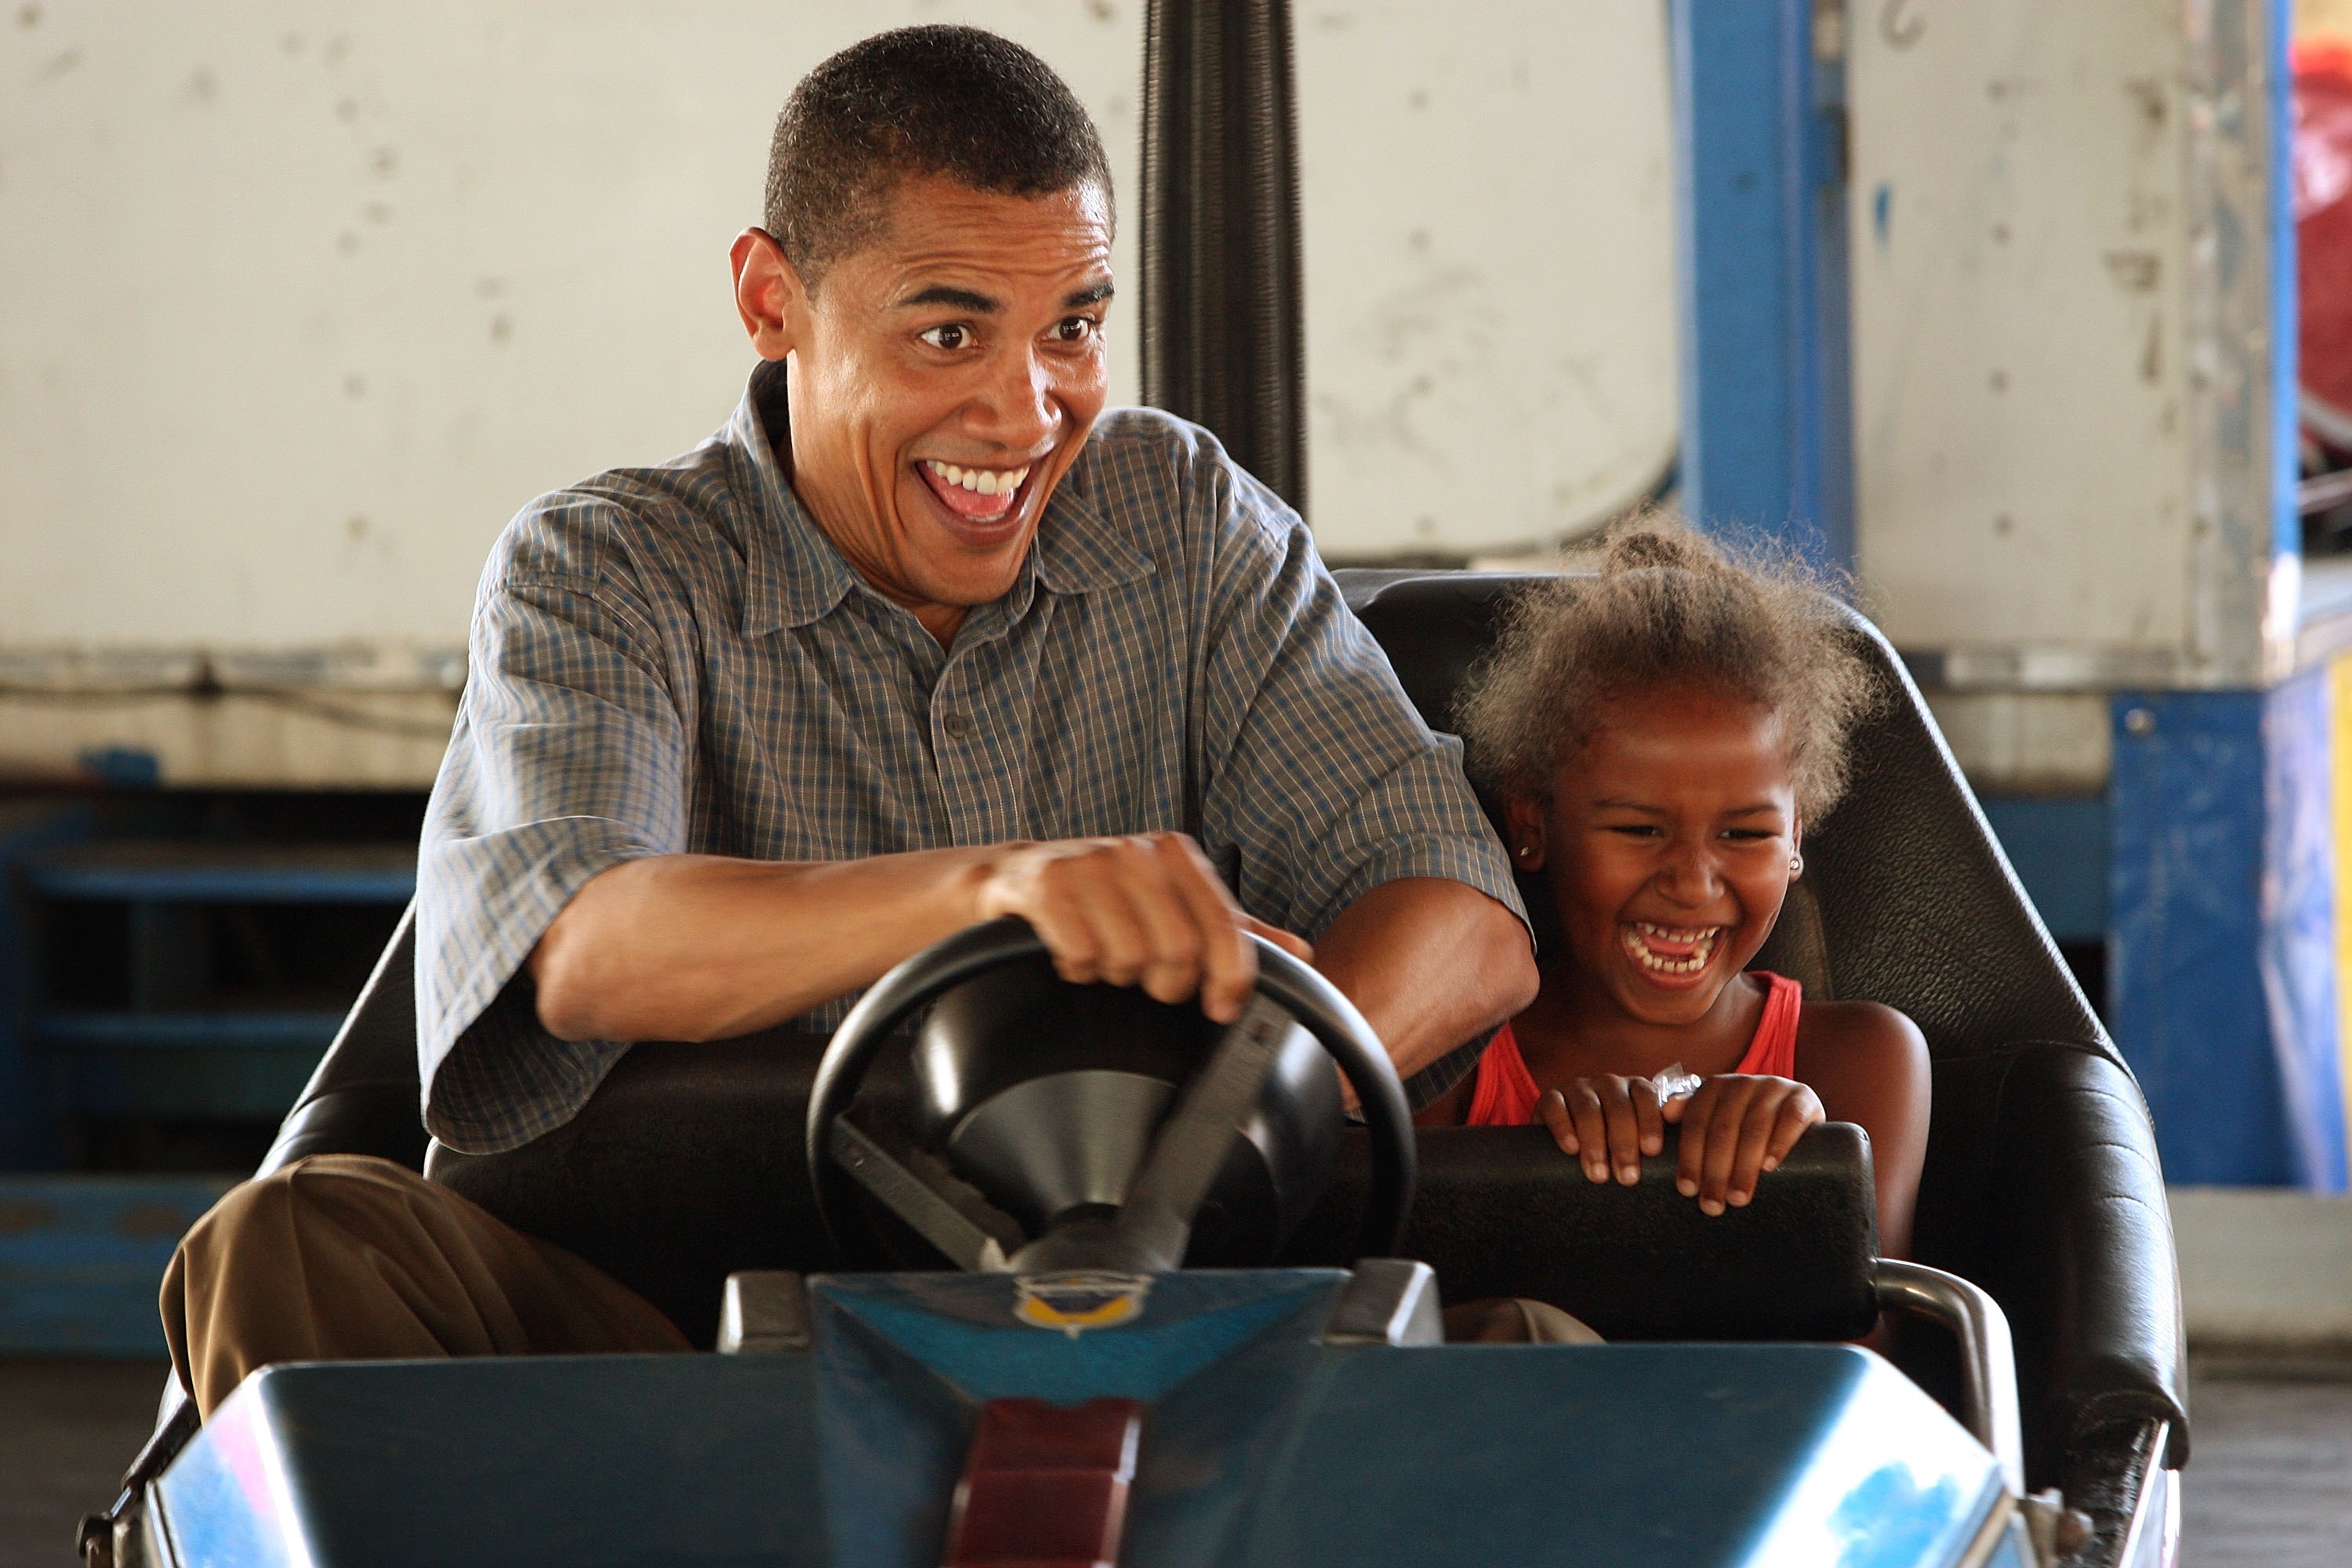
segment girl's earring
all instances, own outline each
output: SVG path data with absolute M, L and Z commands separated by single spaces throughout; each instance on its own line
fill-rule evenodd
M 1804 865 L 1803 859 L 1801 855 L 1792 855 L 1789 863 L 1790 877 L 1794 879 L 1801 876 Z

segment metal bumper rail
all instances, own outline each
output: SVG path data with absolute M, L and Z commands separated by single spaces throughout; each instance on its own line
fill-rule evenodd
M 1881 1258 L 1875 1267 L 1874 1284 L 1881 1307 L 1931 1320 L 1954 1333 L 1960 1349 L 1963 1388 L 1961 1421 L 1994 1456 L 2013 1495 L 2025 1497 L 2023 1452 L 2012 1340 L 2005 1314 L 1989 1292 L 1958 1276 L 1916 1263 Z

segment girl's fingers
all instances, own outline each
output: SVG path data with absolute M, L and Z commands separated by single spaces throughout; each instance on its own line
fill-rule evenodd
M 1644 1157 L 1658 1154 L 1663 1151 L 1663 1110 L 1658 1100 L 1654 1084 L 1648 1079 L 1637 1079 L 1631 1083 L 1630 1089 L 1639 1138 L 1640 1152 Z
M 1727 1180 L 1725 1198 L 1730 1206 L 1745 1206 L 1750 1200 L 1776 1126 L 1790 1098 L 1786 1093 L 1762 1089 L 1752 1097 L 1740 1123 L 1737 1151 Z
M 1685 1197 L 1697 1197 L 1700 1194 L 1709 1121 L 1722 1091 L 1717 1080 L 1709 1080 L 1691 1096 L 1679 1100 L 1666 1109 L 1682 1128 L 1677 1163 L 1676 1184 L 1678 1192 Z
M 1565 1096 L 1580 1142 L 1583 1167 L 1589 1181 L 1604 1184 L 1609 1178 L 1609 1149 L 1606 1120 L 1598 1090 L 1591 1079 L 1579 1079 Z
M 1779 1166 L 1809 1127 L 1825 1120 L 1825 1112 L 1817 1098 L 1810 1089 L 1801 1086 L 1801 1092 L 1790 1096 L 1782 1107 L 1761 1165 L 1762 1171 L 1770 1172 Z
M 1550 1131 L 1562 1152 L 1572 1157 L 1580 1153 L 1581 1143 L 1568 1110 L 1562 1091 L 1555 1089 L 1544 1092 L 1538 1101 L 1536 1110 L 1538 1120 Z
M 1642 1135 L 1627 1079 L 1613 1075 L 1602 1081 L 1601 1100 L 1608 1131 L 1608 1160 L 1620 1184 L 1632 1185 L 1639 1184 Z
M 1698 1190 L 1698 1202 L 1703 1213 L 1715 1216 L 1724 1212 L 1731 1171 L 1740 1145 L 1740 1127 L 1755 1092 L 1752 1084 L 1734 1079 L 1717 1100 L 1709 1117 Z

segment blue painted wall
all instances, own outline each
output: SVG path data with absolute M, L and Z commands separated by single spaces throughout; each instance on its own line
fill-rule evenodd
M 2295 1179 L 2259 961 L 2264 847 L 2263 693 L 2230 691 L 2119 694 L 2113 700 L 2114 763 L 2110 797 L 2110 1009 L 2115 1035 L 2149 1100 L 2167 1179 L 2177 1184 L 2274 1184 Z

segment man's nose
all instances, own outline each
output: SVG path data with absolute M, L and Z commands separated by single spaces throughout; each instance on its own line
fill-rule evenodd
M 1043 445 L 1056 430 L 1064 416 L 1055 392 L 1051 368 L 1034 346 L 1028 346 L 999 355 L 975 401 L 975 433 L 1014 449 L 1031 450 Z

